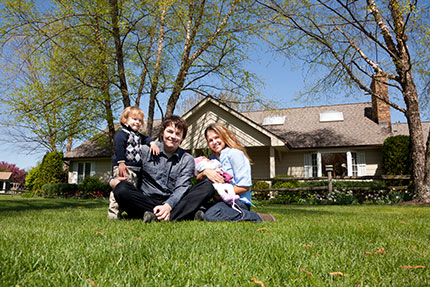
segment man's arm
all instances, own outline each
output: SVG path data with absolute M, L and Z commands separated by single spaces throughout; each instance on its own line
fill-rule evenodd
M 192 156 L 188 154 L 184 154 L 183 157 L 182 167 L 180 171 L 173 191 L 171 195 L 165 202 L 165 203 L 169 204 L 171 208 L 174 208 L 178 202 L 182 199 L 183 196 L 186 192 L 191 186 L 191 180 L 194 175 L 194 170 L 195 166 L 194 164 L 194 160 Z

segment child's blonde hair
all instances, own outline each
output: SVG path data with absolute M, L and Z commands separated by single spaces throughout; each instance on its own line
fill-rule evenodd
M 224 125 L 217 123 L 212 123 L 207 127 L 205 131 L 205 136 L 207 140 L 207 135 L 208 131 L 212 130 L 213 131 L 221 138 L 228 147 L 237 149 L 243 152 L 250 162 L 252 165 L 252 161 L 247 153 L 245 148 L 241 145 L 234 134 Z
M 124 109 L 120 117 L 120 122 L 125 125 L 126 125 L 129 117 L 135 115 L 137 115 L 138 118 L 141 118 L 142 124 L 144 123 L 144 117 L 145 117 L 144 113 L 140 108 L 133 106 L 129 106 Z

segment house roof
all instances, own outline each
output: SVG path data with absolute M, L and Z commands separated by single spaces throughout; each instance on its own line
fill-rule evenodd
M 262 125 L 265 118 L 276 116 L 285 116 L 285 123 L 276 125 L 265 125 L 265 128 L 283 138 L 293 149 L 350 146 L 382 145 L 386 137 L 392 135 L 389 124 L 379 124 L 375 122 L 368 116 L 371 112 L 371 103 L 359 103 L 357 104 L 347 104 L 286 109 L 271 111 L 265 111 L 244 113 L 245 116 Z M 343 116 L 343 120 L 327 121 L 320 121 L 320 115 L 327 112 L 340 112 Z
M 71 151 L 66 153 L 64 157 L 67 161 L 69 159 L 84 158 L 104 158 L 112 156 L 112 152 L 108 143 L 108 134 L 105 132 L 103 132 L 88 140 L 82 144 Z
M 242 114 L 262 126 L 265 118 L 273 116 L 285 116 L 285 123 L 277 125 L 265 125 L 266 129 L 283 138 L 289 145 L 292 149 L 309 148 L 337 147 L 352 146 L 381 146 L 386 138 L 390 136 L 401 135 L 409 135 L 408 124 L 402 123 L 385 124 L 379 124 L 371 119 L 372 103 L 357 103 L 355 104 L 345 104 L 285 109 L 270 111 L 250 112 Z M 320 114 L 330 112 L 341 112 L 343 116 L 343 120 L 331 121 L 320 121 Z M 427 135 L 430 123 L 428 122 L 423 122 L 424 135 Z
M 268 145 L 281 147 L 285 147 L 287 143 L 278 135 L 267 129 L 263 126 L 255 122 L 241 113 L 231 108 L 217 100 L 211 97 L 206 97 L 185 114 L 182 116 L 189 123 L 189 134 L 182 144 L 182 147 L 186 149 L 199 148 L 207 147 L 204 132 L 204 131 L 209 124 L 213 122 L 220 122 L 226 125 L 229 129 L 233 131 L 241 143 L 245 146 L 251 146 Z
M 94 137 L 86 141 L 71 151 L 66 153 L 64 157 L 65 160 L 83 158 L 108 158 L 112 157 L 112 152 L 109 145 L 107 129 Z M 153 134 L 157 134 L 156 132 L 159 128 L 161 121 L 159 120 L 154 120 L 153 129 Z M 118 130 L 120 128 L 120 124 L 115 124 L 115 130 Z
M 12 176 L 12 172 L 0 172 L 0 180 L 6 181 L 4 180 L 10 180 Z
M 345 104 L 285 109 L 239 113 L 213 98 L 206 97 L 183 116 L 190 126 L 189 133 L 183 144 L 184 149 L 201 148 L 206 145 L 201 137 L 204 128 L 212 121 L 218 121 L 225 122 L 237 135 L 239 139 L 246 146 L 270 145 L 279 147 L 283 146 L 289 149 L 302 149 L 348 147 L 381 146 L 387 137 L 397 135 L 409 135 L 407 123 L 379 124 L 370 118 L 372 107 L 372 103 Z M 108 145 L 100 145 L 99 141 L 91 139 L 65 155 L 65 159 L 80 158 L 112 157 Z M 335 112 L 342 115 L 343 120 L 327 121 L 320 121 L 320 114 Z M 424 136 L 428 134 L 430 122 L 423 122 Z M 270 124 L 262 124 L 270 118 L 278 118 Z M 154 130 L 158 127 L 161 121 L 159 119 L 154 125 Z

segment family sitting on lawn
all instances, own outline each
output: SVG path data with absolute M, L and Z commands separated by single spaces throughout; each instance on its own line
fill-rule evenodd
M 108 214 L 108 218 L 120 218 L 123 211 L 127 213 L 128 218 L 143 219 L 144 222 L 177 220 L 234 221 L 247 221 L 258 222 L 275 220 L 273 216 L 266 214 L 260 214 L 250 211 L 251 205 L 251 169 L 249 157 L 232 132 L 223 125 L 215 123 L 208 126 L 205 131 L 205 136 L 209 147 L 213 152 L 212 156 L 204 161 L 210 160 L 213 164 L 204 168 L 198 165 L 197 184 L 192 187 L 191 180 L 194 176 L 196 166 L 194 158 L 189 154 L 179 147 L 183 140 L 187 136 L 188 125 L 181 117 L 175 116 L 166 117 L 162 122 L 160 134 L 160 142 L 155 143 L 150 137 L 140 137 L 138 131 L 144 120 L 143 113 L 140 109 L 134 107 L 124 111 L 121 117 L 122 129 L 117 132 L 124 135 L 114 137 L 115 155 L 113 159 L 114 170 L 118 170 L 110 181 L 112 189 Z M 228 184 L 223 176 L 230 175 Z M 200 158 L 197 162 L 204 160 Z

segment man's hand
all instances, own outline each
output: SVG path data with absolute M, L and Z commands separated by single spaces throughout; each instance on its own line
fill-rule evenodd
M 109 181 L 109 184 L 112 188 L 113 189 L 122 181 L 126 181 L 127 179 L 127 177 L 116 177 L 118 178 L 114 178 Z
M 159 221 L 160 220 L 169 221 L 170 219 L 170 213 L 172 209 L 170 205 L 168 203 L 164 203 L 166 204 L 156 206 L 154 207 L 153 212 Z

